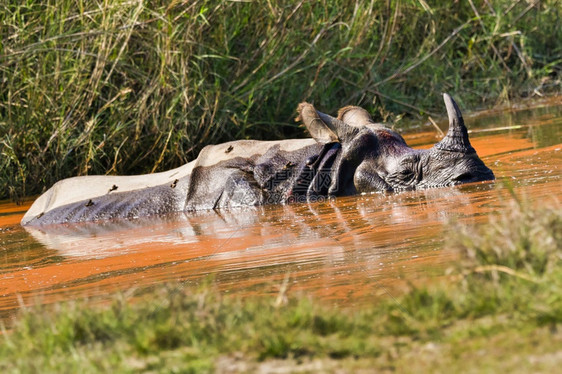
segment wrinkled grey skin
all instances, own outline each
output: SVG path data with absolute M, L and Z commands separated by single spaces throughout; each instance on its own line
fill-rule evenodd
M 336 120 L 328 118 L 322 114 L 318 115 L 326 123 L 331 123 L 328 129 L 343 139 L 343 153 L 336 168 L 342 172 L 344 180 L 337 184 L 343 188 L 343 194 L 350 194 L 377 191 L 397 191 L 449 186 L 460 184 L 494 179 L 494 173 L 484 165 L 469 142 L 468 133 L 459 108 L 455 102 L 448 94 L 443 94 L 449 118 L 449 129 L 445 138 L 428 150 L 415 150 L 408 147 L 401 136 L 379 124 L 372 123 L 370 116 L 362 108 L 351 107 L 343 108 Z M 311 109 L 306 107 L 307 115 L 313 116 Z
M 346 107 L 340 110 L 337 118 L 318 112 L 311 104 L 301 103 L 298 109 L 300 118 L 314 139 L 307 139 L 266 142 L 243 140 L 205 147 L 196 160 L 179 168 L 162 173 L 131 177 L 91 176 L 72 178 L 59 182 L 37 199 L 22 220 L 23 226 L 137 217 L 179 211 L 191 211 L 307 201 L 314 201 L 325 196 L 341 196 L 380 191 L 389 192 L 447 186 L 494 179 L 494 174 L 479 158 L 470 144 L 467 131 L 458 106 L 449 95 L 443 94 L 449 118 L 449 129 L 446 137 L 429 150 L 415 150 L 409 147 L 398 133 L 374 122 L 366 111 L 358 107 Z

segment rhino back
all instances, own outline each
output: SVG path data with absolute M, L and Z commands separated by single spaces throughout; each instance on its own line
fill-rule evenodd
M 253 193 L 258 191 L 252 172 L 256 160 L 273 149 L 289 154 L 296 154 L 303 149 L 315 143 L 313 139 L 278 141 L 263 141 L 243 140 L 208 146 L 203 149 L 197 159 L 183 166 L 166 172 L 134 176 L 86 176 L 70 178 L 58 182 L 36 200 L 22 219 L 22 225 L 39 225 L 124 218 L 130 218 L 188 210 L 200 210 L 243 205 L 258 205 L 263 203 L 257 194 L 254 201 L 248 201 L 248 192 Z M 244 200 L 237 199 L 239 191 L 244 193 Z
M 22 225 L 37 225 L 68 222 L 75 222 L 146 215 L 181 210 L 183 206 L 194 161 L 183 166 L 166 172 L 135 176 L 85 176 L 66 179 L 58 182 L 36 200 L 21 220 Z

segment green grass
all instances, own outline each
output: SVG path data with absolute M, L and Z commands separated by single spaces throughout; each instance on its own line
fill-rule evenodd
M 331 114 L 343 105 L 356 104 L 367 108 L 380 120 L 395 122 L 405 115 L 425 121 L 427 114 L 443 113 L 441 92 L 453 93 L 464 109 L 483 108 L 533 94 L 560 93 L 560 68 L 562 60 L 561 0 L 543 0 L 531 7 L 527 1 L 472 1 L 447 2 L 422 0 L 396 1 L 287 1 L 243 2 L 233 1 L 45 0 L 35 1 L 5 0 L 0 7 L 0 199 L 20 197 L 40 192 L 62 178 L 86 174 L 133 174 L 168 169 L 194 159 L 203 145 L 235 139 L 265 139 L 304 136 L 304 131 L 293 122 L 297 103 L 307 99 Z
M 458 253 L 458 260 L 446 274 L 428 286 L 412 286 L 410 291 L 395 299 L 378 300 L 354 310 L 332 308 L 303 296 L 289 296 L 287 303 L 279 302 L 284 297 L 241 299 L 222 296 L 209 285 L 197 290 L 171 285 L 135 296 L 135 302 L 124 296 L 115 297 L 111 305 L 93 307 L 88 300 L 32 308 L 22 312 L 11 329 L 0 336 L 0 371 L 5 372 L 127 372 L 131 371 L 178 372 L 210 371 L 232 366 L 244 371 L 281 367 L 291 370 L 301 365 L 319 365 L 327 371 L 365 369 L 436 372 L 499 371 L 520 372 L 551 372 L 559 367 L 562 360 L 559 348 L 562 342 L 562 216 L 559 203 L 548 209 L 530 209 L 515 201 L 507 212 L 476 228 L 450 227 L 460 232 L 458 237 L 449 241 L 447 248 Z

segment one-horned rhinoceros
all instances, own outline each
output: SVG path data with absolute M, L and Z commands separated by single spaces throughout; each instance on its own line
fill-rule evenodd
M 170 171 L 138 176 L 86 176 L 71 178 L 58 182 L 36 200 L 22 220 L 22 225 L 36 225 L 135 217 L 181 211 L 190 211 L 302 201 L 311 201 L 328 196 L 340 196 L 379 191 L 397 191 L 446 186 L 495 179 L 492 171 L 484 165 L 469 142 L 468 134 L 459 107 L 448 94 L 443 94 L 449 119 L 449 131 L 443 139 L 428 150 L 415 150 L 409 147 L 398 133 L 374 122 L 366 111 L 358 107 L 349 106 L 341 109 L 337 118 L 319 112 L 311 104 L 301 103 L 298 108 L 300 118 L 313 138 L 276 141 L 241 140 L 205 147 L 194 161 Z

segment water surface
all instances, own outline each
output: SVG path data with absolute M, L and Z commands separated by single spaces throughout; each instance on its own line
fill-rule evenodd
M 19 206 L 5 202 L 0 204 L 0 319 L 5 319 L 21 306 L 95 295 L 104 296 L 133 287 L 140 288 L 178 280 L 190 286 L 198 284 L 211 275 L 220 291 L 242 296 L 277 294 L 285 281 L 290 291 L 308 294 L 330 303 L 353 305 L 399 294 L 409 282 L 424 282 L 455 261 L 454 255 L 443 249 L 444 238 L 456 234 L 445 224 L 452 220 L 470 223 L 484 222 L 487 216 L 502 211 L 512 197 L 507 184 L 520 196 L 525 196 L 534 204 L 549 204 L 562 197 L 561 166 L 562 101 L 558 100 L 559 106 L 467 118 L 473 146 L 501 183 L 486 182 L 456 187 L 391 194 L 376 194 L 343 198 L 320 203 L 262 207 L 230 211 L 172 215 L 134 220 L 53 226 L 46 228 L 22 228 L 18 223 L 31 202 Z M 409 144 L 426 149 L 439 140 L 434 129 L 425 128 L 404 137 Z

